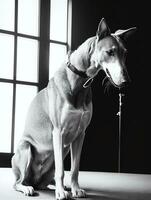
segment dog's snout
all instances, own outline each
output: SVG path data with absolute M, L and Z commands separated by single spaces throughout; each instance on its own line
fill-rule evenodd
M 120 84 L 120 88 L 124 88 L 129 86 L 129 82 L 127 81 L 125 81 Z
M 122 89 L 126 88 L 127 89 L 129 87 L 131 80 L 127 71 L 128 70 L 123 70 L 123 80 L 122 80 L 120 85 L 120 89 Z
M 121 91 L 119 92 L 125 93 L 127 90 L 130 84 L 130 82 L 128 81 L 123 81 L 120 85 L 119 89 Z

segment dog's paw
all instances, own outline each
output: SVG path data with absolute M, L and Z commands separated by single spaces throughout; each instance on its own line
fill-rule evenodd
M 56 199 L 59 200 L 70 199 L 70 193 L 68 191 L 62 190 L 57 190 L 56 188 L 55 196 L 56 194 Z
M 31 186 L 23 186 L 22 188 L 22 192 L 23 192 L 25 196 L 33 196 L 34 194 L 34 188 Z
M 75 198 L 85 198 L 86 197 L 86 193 L 85 190 L 78 188 L 72 188 L 71 193 L 72 191 L 72 197 Z
M 27 186 L 20 184 L 18 184 L 14 186 L 14 189 L 23 193 L 24 195 L 29 196 L 33 196 L 35 193 L 34 188 L 31 186 Z
M 56 190 L 56 186 L 51 184 L 50 184 L 46 187 L 51 190 Z

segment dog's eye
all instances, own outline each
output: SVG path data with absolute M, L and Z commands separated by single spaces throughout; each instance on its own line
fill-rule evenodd
M 105 52 L 109 55 L 107 56 L 114 56 L 115 53 L 114 50 L 113 51 L 112 49 L 107 51 Z

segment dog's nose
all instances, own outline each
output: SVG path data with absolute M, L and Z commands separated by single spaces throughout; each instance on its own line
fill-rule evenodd
M 128 81 L 123 81 L 120 85 L 119 89 L 121 93 L 122 91 L 124 93 L 128 88 L 130 84 L 130 82 Z
M 124 81 L 120 84 L 120 88 L 124 88 L 129 86 L 129 82 L 128 81 Z

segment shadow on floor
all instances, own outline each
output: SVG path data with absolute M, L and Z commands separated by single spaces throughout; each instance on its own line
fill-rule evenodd
M 142 193 L 137 192 L 137 193 L 132 191 L 128 192 L 119 191 L 115 192 L 111 191 L 103 191 L 87 190 L 87 198 L 84 200 L 151 200 L 151 193 Z

